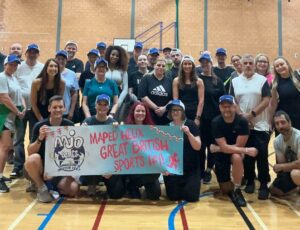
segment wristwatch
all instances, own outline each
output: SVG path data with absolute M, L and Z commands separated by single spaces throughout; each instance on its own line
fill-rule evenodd
M 201 118 L 201 116 L 197 115 L 196 118 L 198 120 L 202 119 Z
M 256 112 L 252 110 L 251 113 L 252 116 L 255 117 L 257 116 Z

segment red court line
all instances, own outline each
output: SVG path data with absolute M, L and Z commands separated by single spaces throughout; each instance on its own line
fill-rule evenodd
M 189 230 L 188 225 L 184 209 L 184 208 L 183 206 L 180 210 L 180 212 L 183 228 L 184 230 L 188 230 L 188 228 Z
M 99 209 L 98 213 L 93 226 L 92 230 L 97 230 L 100 224 L 101 219 L 103 215 L 106 204 L 107 204 L 107 200 L 103 200 L 101 203 L 101 205 Z

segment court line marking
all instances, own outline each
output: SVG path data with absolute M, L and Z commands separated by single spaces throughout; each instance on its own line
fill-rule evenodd
M 11 230 L 15 229 L 15 228 L 22 220 L 30 211 L 36 204 L 37 203 L 37 199 L 36 199 L 32 201 L 24 210 L 14 221 L 8 228 L 8 230 Z
M 55 204 L 50 211 L 49 214 L 46 215 L 46 217 L 38 228 L 38 230 L 42 230 L 45 229 L 46 226 L 53 216 L 59 207 L 62 203 L 64 199 L 64 197 L 61 197 Z
M 9 185 L 8 186 L 9 189 L 19 181 L 19 179 L 18 179 L 14 180 L 14 181 L 10 183 L 8 182 L 9 183 L 5 182 Z M 5 194 L 7 193 L 0 193 L 0 197 L 1 196 Z
M 107 202 L 106 198 L 105 200 L 102 200 L 101 205 L 97 214 L 97 216 L 94 223 L 92 230 L 97 230 L 100 224 L 102 216 L 103 216 L 104 212 Z
M 254 217 L 259 224 L 261 228 L 261 229 L 266 230 L 268 230 L 268 228 L 261 218 L 260 217 L 258 213 L 256 212 L 255 211 L 252 206 L 248 203 L 247 202 L 247 207 Z
M 234 205 L 241 216 L 246 224 L 250 230 L 255 230 L 255 228 L 245 213 L 241 207 L 237 205 L 232 196 L 230 195 L 228 195 Z
M 168 219 L 168 229 L 171 230 L 175 230 L 175 226 L 174 223 L 175 217 L 178 212 L 182 208 L 187 204 L 189 203 L 186 201 L 182 201 L 184 202 L 180 202 L 171 212 Z M 207 192 L 209 193 L 204 193 L 199 196 L 199 200 L 200 199 L 204 197 L 210 196 L 214 194 L 213 192 Z
M 300 212 L 295 209 L 291 204 L 289 204 L 291 203 L 286 200 L 280 199 L 276 197 L 272 196 L 272 198 L 278 201 L 285 203 L 300 219 Z

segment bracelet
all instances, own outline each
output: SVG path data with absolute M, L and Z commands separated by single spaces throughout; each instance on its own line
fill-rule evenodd
M 256 112 L 252 110 L 251 113 L 252 116 L 255 117 L 257 116 Z
M 38 144 L 41 144 L 43 140 L 40 140 L 38 137 L 36 140 Z
M 196 119 L 200 121 L 201 120 L 201 116 L 198 115 L 197 114 Z

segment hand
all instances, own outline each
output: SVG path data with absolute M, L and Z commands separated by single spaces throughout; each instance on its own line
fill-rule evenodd
M 109 118 L 114 119 L 114 116 L 111 114 L 109 114 L 108 117 L 111 117 Z
M 189 127 L 188 127 L 184 125 L 181 127 L 181 128 L 183 132 L 187 135 L 191 134 L 190 133 Z
M 221 152 L 220 151 L 220 147 L 218 145 L 212 144 L 211 143 L 210 148 L 211 153 Z
M 245 154 L 251 156 L 251 157 L 255 157 L 258 153 L 258 150 L 257 149 L 253 147 L 248 147 L 250 148 L 246 148 L 246 150 Z
M 109 179 L 113 176 L 110 174 L 106 175 L 104 175 L 102 176 L 106 179 Z
M 74 112 L 69 112 L 68 117 L 66 117 L 70 120 L 72 120 L 74 115 Z
M 157 107 L 155 111 L 156 114 L 160 117 L 162 117 L 164 114 L 166 110 L 165 107 L 164 107 L 160 106 L 162 107 Z
M 23 110 L 22 112 L 18 112 L 17 115 L 19 119 L 23 119 L 25 115 L 25 112 Z
M 243 116 L 246 120 L 247 118 L 247 120 L 249 123 L 252 118 L 253 118 L 251 113 L 242 113 L 239 115 Z
M 50 131 L 48 126 L 46 125 L 42 125 L 44 126 L 40 127 L 39 131 L 39 135 L 38 139 L 40 140 L 44 140 L 47 135 L 48 135 L 49 131 Z
M 167 176 L 172 175 L 167 171 L 166 171 L 162 173 L 163 176 Z
M 279 172 L 283 171 L 283 170 L 280 164 L 275 164 L 273 167 L 273 169 L 275 173 L 279 173 Z
M 200 125 L 200 120 L 199 119 L 195 119 L 194 122 L 199 128 Z
M 113 122 L 112 124 L 114 128 L 118 127 L 119 125 L 120 124 L 116 121 L 117 122 Z

